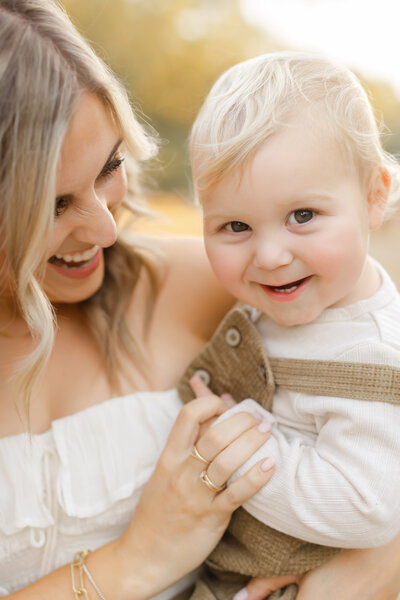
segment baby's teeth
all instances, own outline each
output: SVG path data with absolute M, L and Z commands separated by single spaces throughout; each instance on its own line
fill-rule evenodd
M 289 293 L 295 290 L 298 286 L 291 286 L 293 287 L 283 289 L 275 288 L 275 292 L 276 291 L 280 293 Z

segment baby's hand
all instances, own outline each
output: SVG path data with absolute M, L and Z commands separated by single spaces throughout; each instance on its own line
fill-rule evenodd
M 249 582 L 247 586 L 235 594 L 233 600 L 262 600 L 275 591 L 293 583 L 299 583 L 301 579 L 302 575 L 291 575 L 287 576 L 278 576 L 266 578 L 254 578 Z

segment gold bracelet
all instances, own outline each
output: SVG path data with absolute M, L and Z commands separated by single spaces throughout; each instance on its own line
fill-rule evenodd
M 75 600 L 89 600 L 88 592 L 84 585 L 84 573 L 86 574 L 97 594 L 101 600 L 106 600 L 106 599 L 93 578 L 86 565 L 85 562 L 88 555 L 91 551 L 86 549 L 87 550 L 80 551 L 75 554 L 71 563 L 72 587 L 75 598 Z M 78 570 L 79 576 L 79 586 L 76 585 L 75 576 L 75 570 Z
M 86 557 L 89 553 L 89 550 L 84 550 L 74 554 L 73 561 L 72 559 L 71 566 L 72 588 L 74 594 L 75 600 L 82 600 L 83 597 L 85 600 L 89 600 L 88 592 L 84 586 L 84 572 L 83 568 Z M 75 571 L 77 570 L 79 574 L 79 587 L 76 583 L 75 578 Z

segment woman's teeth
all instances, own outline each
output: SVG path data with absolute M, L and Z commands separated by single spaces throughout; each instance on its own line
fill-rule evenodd
M 60 260 L 64 261 L 66 263 L 77 263 L 86 262 L 95 256 L 99 249 L 99 246 L 94 246 L 94 247 L 85 251 L 80 253 L 68 254 L 56 254 L 55 257 Z

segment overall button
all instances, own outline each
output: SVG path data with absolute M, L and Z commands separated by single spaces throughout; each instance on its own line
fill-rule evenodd
M 235 327 L 232 327 L 227 330 L 225 334 L 225 340 L 228 345 L 232 347 L 236 347 L 240 344 L 241 340 L 241 334 L 239 330 Z
M 211 377 L 209 372 L 207 370 L 203 369 L 197 369 L 193 375 L 199 377 L 207 386 L 209 385 L 211 381 Z

